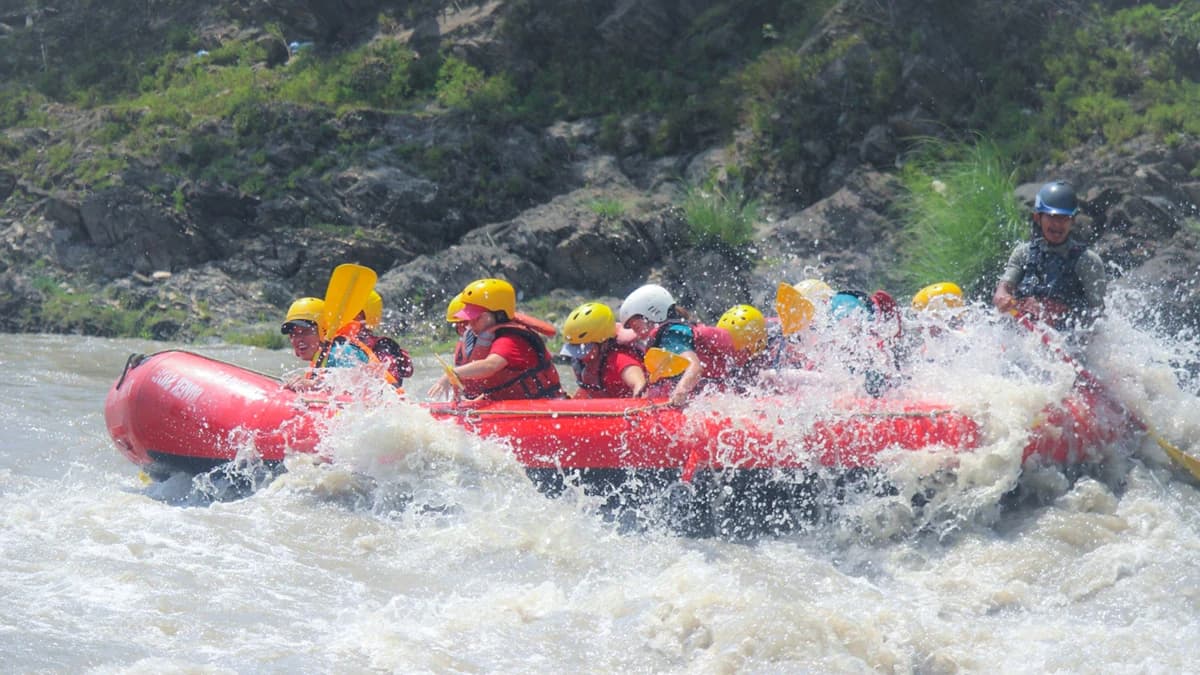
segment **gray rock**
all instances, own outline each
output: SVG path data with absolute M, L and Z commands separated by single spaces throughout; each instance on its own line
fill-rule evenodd
M 876 280 L 889 278 L 892 270 L 890 262 L 899 237 L 899 225 L 888 215 L 888 210 L 900 191 L 899 181 L 893 176 L 871 171 L 859 171 L 852 175 L 841 189 L 794 215 L 761 228 L 755 245 L 761 250 L 770 252 L 768 259 L 755 270 L 760 284 L 773 289 L 779 281 L 788 280 L 793 283 L 807 277 L 820 276 L 832 285 L 864 288 Z
M 6 201 L 16 188 L 17 183 L 17 179 L 15 175 L 6 171 L 0 170 L 0 202 Z
M 897 153 L 897 148 L 890 129 L 887 125 L 880 124 L 871 127 L 862 141 L 859 152 L 861 160 L 878 168 L 887 168 L 894 165 Z
M 126 188 L 117 187 L 91 195 L 82 202 L 79 210 L 82 222 L 91 243 L 99 249 L 106 264 L 101 272 L 111 278 L 135 271 L 147 274 L 160 269 L 173 270 L 205 262 L 216 257 L 217 252 L 206 237 L 172 213 L 147 200 L 145 195 Z
M 378 227 L 390 227 L 407 231 L 420 238 L 440 238 L 444 232 L 431 221 L 437 214 L 434 208 L 439 196 L 438 184 L 424 178 L 413 175 L 398 167 L 379 167 L 370 169 L 353 169 L 342 172 L 335 178 L 334 183 L 346 209 L 353 218 L 369 226 Z

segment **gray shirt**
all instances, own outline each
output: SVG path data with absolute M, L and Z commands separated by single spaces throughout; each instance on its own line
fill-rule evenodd
M 1079 257 L 1075 267 L 1075 272 L 1081 284 L 1086 301 L 1092 309 L 1103 309 L 1107 285 L 1103 261 L 1094 251 L 1087 249 Z M 1015 290 L 1019 285 L 1023 276 L 1023 269 L 1029 257 L 1030 242 L 1019 243 L 1010 256 L 1000 280 Z M 1071 241 L 1069 237 L 1066 242 L 1056 245 L 1047 245 L 1046 249 L 1049 253 L 1063 256 L 1067 255 Z

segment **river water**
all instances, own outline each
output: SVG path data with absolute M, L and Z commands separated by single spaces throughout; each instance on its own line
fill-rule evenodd
M 186 479 L 147 486 L 111 444 L 103 420 L 103 398 L 131 353 L 164 350 L 164 343 L 49 336 L 5 336 L 0 402 L 0 671 L 93 673 L 616 672 L 892 672 L 896 673 L 1195 672 L 1200 668 L 1200 489 L 1172 469 L 1151 442 L 1135 437 L 1114 450 L 1111 467 L 1075 478 L 1053 472 L 1019 478 L 1030 497 L 1008 504 L 1001 497 L 1018 479 L 1015 463 L 1030 417 L 1056 389 L 1002 384 L 995 354 L 967 356 L 957 366 L 960 376 L 926 375 L 984 421 L 988 444 L 963 465 L 934 519 L 892 518 L 896 504 L 860 504 L 835 520 L 787 534 L 748 541 L 686 538 L 654 528 L 629 533 L 604 520 L 586 497 L 547 498 L 538 493 L 501 446 L 431 421 L 414 405 L 350 411 L 326 450 L 336 461 L 316 466 L 303 458 L 288 461 L 289 472 L 247 498 L 229 501 L 180 500 L 195 489 Z M 1200 409 L 1185 361 L 1195 358 L 1194 339 L 1152 337 L 1114 319 L 1110 337 L 1093 346 L 1095 364 L 1175 443 L 1200 452 Z M 213 344 L 191 350 L 279 375 L 294 364 L 288 353 Z

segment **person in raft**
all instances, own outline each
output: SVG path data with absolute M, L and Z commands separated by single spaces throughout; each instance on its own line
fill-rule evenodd
M 743 304 L 732 307 L 721 316 L 716 326 L 729 332 L 734 348 L 734 352 L 728 366 L 723 388 L 741 392 L 759 385 L 764 371 L 774 369 L 778 366 L 778 356 L 782 351 L 784 339 L 782 332 L 771 335 L 766 318 L 755 306 Z
M 453 326 L 458 336 L 453 355 L 453 365 L 462 365 L 467 363 L 466 344 L 474 344 L 474 335 L 470 329 L 469 322 L 456 316 L 465 306 L 460 292 L 448 303 L 446 311 L 446 321 Z
M 1019 244 L 1012 252 L 994 293 L 993 303 L 999 311 L 1026 315 L 1060 330 L 1087 328 L 1103 313 L 1107 282 L 1102 259 L 1084 243 L 1072 237 L 1072 227 L 1079 209 L 1074 188 L 1068 182 L 1057 180 L 1043 185 L 1036 195 L 1032 217 L 1033 226 L 1030 240 Z
M 954 282 L 945 281 L 928 285 L 919 290 L 913 297 L 911 306 L 916 316 L 925 320 L 927 331 L 931 336 L 936 337 L 948 330 L 957 330 L 962 328 L 966 311 L 964 295 L 960 287 Z
M 290 307 L 281 328 L 281 333 L 289 336 L 294 354 L 314 367 L 352 367 L 370 362 L 370 354 L 362 347 L 345 340 L 321 341 L 321 335 L 327 328 L 321 323 L 324 304 L 322 298 L 306 297 L 294 301 Z
M 563 353 L 571 357 L 573 369 L 579 386 L 574 398 L 637 398 L 647 386 L 647 376 L 640 353 L 634 346 L 618 342 L 616 319 L 611 309 L 603 303 L 589 302 L 578 307 L 569 314 L 562 330 L 565 342 Z
M 659 284 L 646 284 L 626 296 L 619 309 L 618 319 L 624 327 L 633 330 L 639 343 L 645 349 L 657 347 L 681 356 L 690 362 L 682 374 L 671 378 L 664 378 L 646 388 L 644 394 L 650 397 L 667 396 L 671 405 L 682 406 L 704 381 L 720 381 L 724 378 L 727 366 L 733 359 L 734 349 L 731 336 L 726 330 L 701 324 L 689 324 L 687 311 L 676 304 L 671 294 Z
M 469 331 L 463 334 L 464 363 L 446 367 L 448 371 L 428 391 L 428 398 L 439 399 L 455 389 L 453 379 L 462 383 L 461 395 L 469 399 L 503 400 L 560 398 L 564 397 L 557 371 L 541 334 L 534 328 L 516 319 L 515 290 L 508 281 L 490 278 L 475 281 L 465 287 L 461 294 L 463 308 L 454 314 L 454 318 L 468 322 Z
M 376 334 L 382 321 L 383 309 L 383 299 L 377 291 L 372 291 L 367 300 L 364 308 L 357 318 L 361 323 L 357 337 L 370 352 L 374 354 L 385 367 L 387 380 L 397 388 L 402 388 L 403 380 L 413 375 L 413 367 L 411 356 L 393 338 Z
M 320 338 L 326 331 L 323 321 L 324 300 L 313 297 L 305 297 L 294 301 L 290 307 L 281 326 L 281 333 L 289 336 L 294 355 L 310 364 L 305 371 L 285 383 L 285 387 L 295 390 L 307 390 L 319 385 L 318 373 L 320 368 L 340 368 L 361 366 L 372 362 L 374 355 L 360 343 L 337 337 L 327 343 Z
M 845 290 L 835 293 L 830 300 L 829 307 L 830 331 L 833 337 L 832 350 L 827 355 L 848 373 L 863 376 L 865 392 L 876 399 L 901 381 L 900 366 L 902 357 L 898 352 L 901 347 L 902 334 L 899 311 L 890 295 L 880 290 L 871 295 L 857 290 Z
M 766 318 L 766 324 L 768 333 L 767 348 L 771 362 L 770 368 L 778 372 L 785 370 L 815 370 L 817 366 L 810 355 L 815 352 L 818 341 L 818 330 L 812 328 L 828 321 L 829 301 L 835 293 L 834 289 L 821 279 L 809 278 L 791 285 L 813 308 L 813 314 L 803 328 L 789 333 L 785 330 L 779 313 L 783 311 L 777 299 L 776 305 L 777 315 Z
M 294 354 L 298 359 L 311 364 L 322 347 L 320 323 L 325 302 L 320 298 L 312 297 L 303 297 L 293 302 L 286 313 L 285 320 L 281 326 L 281 333 L 288 336 Z

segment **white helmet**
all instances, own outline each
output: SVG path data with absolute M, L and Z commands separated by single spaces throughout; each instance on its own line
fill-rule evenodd
M 676 303 L 671 294 L 662 286 L 655 284 L 647 284 L 637 289 L 628 295 L 622 303 L 619 309 L 618 319 L 623 325 L 632 317 L 638 315 L 644 316 L 647 320 L 656 323 L 663 323 L 667 318 L 669 309 Z
M 826 303 L 832 298 L 835 292 L 828 284 L 819 279 L 809 278 L 794 284 L 793 287 L 803 296 L 813 304 Z

